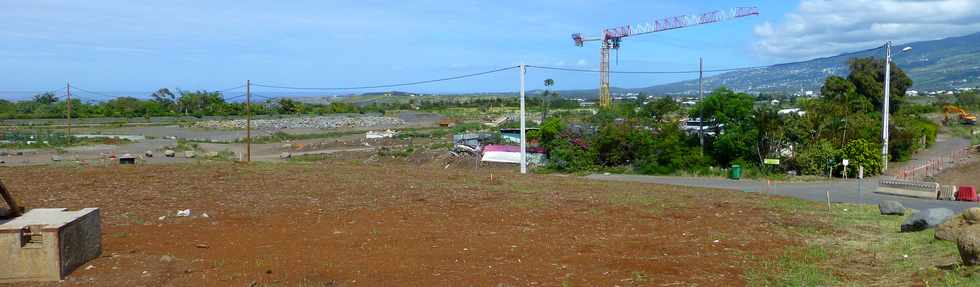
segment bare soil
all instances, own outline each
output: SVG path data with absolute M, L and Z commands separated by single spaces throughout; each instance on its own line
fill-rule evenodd
M 502 169 L 446 169 L 397 161 L 365 162 L 334 160 L 309 163 L 261 163 L 249 165 L 225 163 L 89 167 L 21 167 L 0 169 L 0 177 L 23 206 L 32 207 L 101 207 L 103 224 L 103 256 L 79 268 L 64 282 L 18 284 L 14 286 L 543 286 L 745 286 L 744 273 L 764 260 L 778 257 L 787 245 L 800 245 L 798 234 L 786 230 L 815 224 L 811 220 L 767 206 L 762 195 L 648 184 L 592 181 L 567 176 L 523 175 Z M 192 209 L 192 217 L 174 217 L 179 209 Z

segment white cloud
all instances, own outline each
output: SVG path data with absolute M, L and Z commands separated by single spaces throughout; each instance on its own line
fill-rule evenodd
M 974 0 L 803 0 L 797 10 L 786 14 L 781 23 L 766 22 L 755 27 L 754 32 L 758 39 L 754 48 L 762 54 L 771 57 L 787 59 L 799 59 L 840 54 L 879 46 L 890 40 L 898 44 L 915 41 L 930 40 L 973 33 L 980 30 L 980 1 Z

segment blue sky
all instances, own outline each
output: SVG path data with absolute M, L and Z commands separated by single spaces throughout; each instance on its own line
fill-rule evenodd
M 0 0 L 0 87 L 0 91 L 41 91 L 61 87 L 67 81 L 90 90 L 141 96 L 160 87 L 212 90 L 236 86 L 248 79 L 258 83 L 313 87 L 356 86 L 422 80 L 475 72 L 519 64 L 597 68 L 598 45 L 574 46 L 569 36 L 576 31 L 596 36 L 602 28 L 644 22 L 658 18 L 746 6 L 759 6 L 761 16 L 629 38 L 625 41 L 613 70 L 695 70 L 699 56 L 704 56 L 706 69 L 761 65 L 811 58 L 876 43 L 873 36 L 814 51 L 794 53 L 814 44 L 787 40 L 801 38 L 793 33 L 834 34 L 833 29 L 807 30 L 799 27 L 824 27 L 819 21 L 840 12 L 820 5 L 825 1 L 530 1 L 92 1 Z M 473 79 L 398 89 L 428 92 L 515 91 L 518 87 L 516 70 Z M 593 74 L 529 70 L 528 89 L 541 88 L 543 78 L 554 78 L 559 89 L 595 88 L 599 79 Z M 613 86 L 639 87 L 685 79 L 692 76 L 636 75 L 613 75 Z M 954 18 L 964 31 L 974 28 L 976 13 Z M 876 30 L 873 22 L 835 28 Z M 843 1 L 880 5 L 898 1 Z M 934 1 L 961 5 L 965 1 Z M 938 36 L 930 33 L 911 40 Z M 812 12 L 828 14 L 809 18 Z M 963 9 L 953 4 L 949 9 Z

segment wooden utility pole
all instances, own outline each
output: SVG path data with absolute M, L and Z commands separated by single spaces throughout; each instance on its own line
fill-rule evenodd
M 251 99 L 250 90 L 250 80 L 246 80 L 246 102 L 245 106 L 246 112 L 246 162 L 250 164 L 251 152 L 251 107 L 250 109 L 251 102 L 250 97 Z
M 66 146 L 71 144 L 71 129 L 72 123 L 71 119 L 72 105 L 71 94 L 70 83 L 69 81 L 66 85 L 67 104 L 66 121 Z

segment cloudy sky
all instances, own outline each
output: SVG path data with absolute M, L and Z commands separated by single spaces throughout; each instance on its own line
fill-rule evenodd
M 0 65 L 0 91 L 41 91 L 62 87 L 67 80 L 77 87 L 113 94 L 141 96 L 160 87 L 213 90 L 241 85 L 246 79 L 265 84 L 311 87 L 344 87 L 416 81 L 477 72 L 519 64 L 596 69 L 599 51 L 595 43 L 575 48 L 569 35 L 578 32 L 596 36 L 602 28 L 645 22 L 662 17 L 691 14 L 743 6 L 759 6 L 761 16 L 626 39 L 613 64 L 613 70 L 667 71 L 696 69 L 698 57 L 704 57 L 707 69 L 763 65 L 806 59 L 879 46 L 887 39 L 900 43 L 980 32 L 980 0 L 896 1 L 622 1 L 553 0 L 537 1 L 201 1 L 98 1 L 0 0 Z M 515 91 L 518 86 L 516 70 L 470 79 L 399 89 L 430 92 L 480 91 Z M 596 88 L 598 75 L 533 69 L 528 72 L 529 88 L 540 88 L 543 78 L 554 78 L 559 89 Z M 613 75 L 614 86 L 640 87 L 686 79 L 693 75 Z M 277 91 L 257 89 L 270 94 Z

